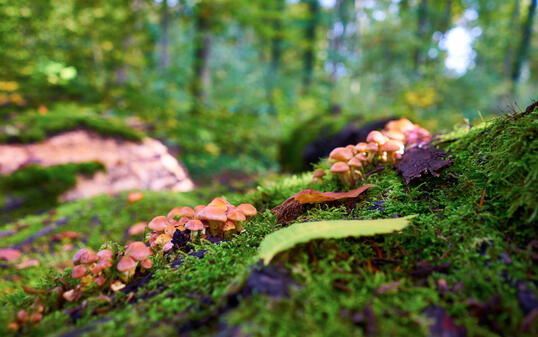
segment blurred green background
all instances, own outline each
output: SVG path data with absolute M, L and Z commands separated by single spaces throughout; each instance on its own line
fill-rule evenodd
M 45 138 L 49 133 L 83 124 L 131 139 L 137 139 L 143 133 L 161 140 L 176 152 L 196 181 L 206 183 L 217 175 L 241 174 L 259 176 L 285 168 L 297 169 L 293 162 L 301 153 L 303 146 L 314 140 L 320 132 L 335 133 L 352 120 L 369 121 L 389 116 L 405 116 L 435 132 L 450 129 L 456 124 L 509 110 L 516 103 L 523 107 L 535 99 L 538 86 L 538 40 L 536 36 L 536 0 L 142 0 L 0 0 L 0 142 L 29 142 Z M 135 131 L 129 125 L 145 125 L 142 131 Z

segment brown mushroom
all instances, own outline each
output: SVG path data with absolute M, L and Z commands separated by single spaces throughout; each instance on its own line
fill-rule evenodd
M 316 169 L 313 174 L 313 181 L 318 182 L 323 180 L 323 178 L 326 174 L 324 170 L 320 169 Z
M 386 142 L 387 140 L 387 138 L 380 132 L 376 130 L 374 130 L 370 132 L 367 137 L 367 143 L 374 142 L 380 146 Z
M 224 235 L 224 239 L 229 240 L 231 239 L 233 235 L 236 230 L 236 226 L 233 221 L 227 221 L 224 226 L 223 229 Z
M 218 235 L 222 232 L 222 228 L 227 219 L 226 214 L 226 210 L 220 207 L 212 206 L 208 206 L 197 213 L 197 219 L 209 222 L 209 234 L 214 235 Z
M 149 224 L 148 223 L 148 227 L 152 230 L 159 232 L 163 232 L 165 230 L 167 223 L 168 225 L 168 221 L 167 217 L 163 216 L 158 216 L 154 218 L 153 218 Z
M 342 147 L 338 147 L 334 149 L 330 152 L 329 159 L 329 163 L 335 163 L 339 161 L 343 162 L 347 162 L 349 160 L 354 156 L 353 151 L 349 148 Z
M 337 162 L 332 165 L 332 166 L 330 170 L 331 173 L 333 173 L 337 174 L 339 178 L 343 185 L 347 186 L 351 186 L 352 184 L 350 169 L 350 168 L 346 163 L 342 162 Z
M 352 178 L 354 182 L 353 186 L 354 185 L 359 181 L 362 179 L 363 173 L 363 169 L 361 160 L 356 156 L 349 160 L 347 164 L 350 168 Z
M 395 164 L 396 158 L 396 153 L 399 151 L 403 148 L 403 144 L 400 142 L 393 140 L 389 140 L 379 148 L 382 153 L 382 160 L 385 161 L 390 161 Z
M 142 261 L 141 260 L 141 264 L 142 268 L 146 269 L 150 269 L 151 268 L 153 264 L 152 260 L 151 260 L 147 258 L 148 259 L 146 259 Z
M 133 276 L 136 269 L 137 263 L 134 259 L 129 256 L 123 256 L 118 263 L 116 267 L 118 271 L 122 272 L 122 278 L 125 282 Z
M 188 207 L 175 207 L 168 213 L 167 218 L 170 220 L 174 220 L 185 217 L 189 218 L 193 218 L 194 216 L 194 211 L 192 208 Z
M 217 207 L 222 209 L 225 211 L 231 206 L 232 206 L 227 200 L 221 197 L 216 197 L 218 198 L 215 198 L 206 206 L 211 207 Z
M 94 280 L 94 282 L 98 284 L 100 286 L 102 286 L 106 281 L 106 279 L 101 275 L 97 277 Z
M 237 206 L 236 209 L 242 212 L 245 216 L 247 220 L 255 216 L 256 216 L 257 212 L 256 208 L 253 205 L 249 204 L 241 204 Z
M 200 237 L 201 234 L 202 236 L 205 230 L 204 224 L 199 220 L 190 220 L 185 224 L 185 228 L 190 230 L 190 237 L 191 241 L 193 241 Z
M 229 210 L 226 215 L 227 216 L 227 220 L 232 221 L 234 224 L 234 229 L 236 229 L 238 233 L 240 233 L 244 230 L 243 224 L 246 220 L 246 217 L 244 213 L 240 210 L 236 208 L 235 209 Z M 225 227 L 227 223 L 228 222 L 226 222 Z M 224 227 L 223 230 L 224 232 Z
M 144 244 L 143 242 L 138 241 L 130 243 L 125 252 L 125 255 L 131 256 L 134 260 L 138 261 L 142 261 L 148 258 L 152 253 L 151 249 Z
M 87 268 L 83 265 L 76 265 L 73 269 L 71 274 L 72 278 L 77 279 L 82 278 L 87 272 Z
M 124 288 L 125 288 L 125 284 L 118 280 L 114 281 L 116 282 L 111 283 L 110 287 L 112 291 L 116 292 Z

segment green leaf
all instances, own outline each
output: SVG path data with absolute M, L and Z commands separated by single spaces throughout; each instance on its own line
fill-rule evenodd
M 301 223 L 297 223 L 266 236 L 260 245 L 258 257 L 268 264 L 274 256 L 293 247 L 298 244 L 307 242 L 317 239 L 332 239 L 349 237 L 370 236 L 378 234 L 385 234 L 401 230 L 409 224 L 409 220 L 415 216 L 406 216 L 408 217 L 371 220 L 341 220 L 325 221 Z

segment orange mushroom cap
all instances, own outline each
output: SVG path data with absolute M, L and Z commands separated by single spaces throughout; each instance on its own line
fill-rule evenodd
M 368 143 L 373 142 L 378 143 L 376 144 L 381 145 L 385 143 L 387 139 L 386 138 L 382 133 L 376 130 L 374 130 L 370 132 L 367 137 L 367 141 Z
M 149 224 L 148 225 L 149 228 L 155 231 L 161 232 L 165 230 L 167 223 L 168 225 L 168 221 L 167 217 L 163 216 L 156 216 L 158 217 L 153 218 Z
M 347 162 L 349 163 L 347 163 L 349 167 L 362 167 L 362 165 L 361 160 L 356 157 L 353 157 L 352 159 Z
M 99 260 L 99 256 L 91 250 L 89 249 L 86 250 L 88 251 L 83 252 L 80 257 L 80 263 L 85 264 L 90 264 L 95 262 Z
M 385 152 L 395 152 L 400 150 L 403 146 L 403 145 L 401 142 L 393 140 L 389 140 L 381 146 L 379 150 Z
M 245 221 L 246 219 L 246 217 L 244 213 L 240 210 L 236 208 L 235 209 L 229 210 L 226 215 L 228 220 L 235 221 Z
M 167 218 L 170 219 L 175 219 L 176 217 L 181 218 L 185 217 L 189 218 L 193 218 L 194 216 L 194 211 L 192 208 L 188 207 L 175 207 L 168 213 Z
M 237 206 L 236 209 L 240 211 L 248 218 L 255 216 L 257 214 L 257 210 L 256 209 L 253 205 L 249 204 L 241 204 Z
M 222 208 L 225 212 L 230 206 L 232 206 L 227 200 L 221 197 L 216 197 L 218 198 L 214 198 L 207 206 L 214 207 Z
M 193 231 L 200 231 L 204 229 L 204 224 L 199 220 L 190 220 L 185 224 L 185 228 L 190 230 Z
M 131 270 L 135 268 L 136 268 L 137 262 L 132 258 L 129 256 L 123 256 L 118 263 L 117 266 L 118 271 L 123 272 Z
M 346 163 L 342 162 L 335 162 L 337 163 L 333 164 L 330 170 L 330 172 L 335 173 L 341 173 L 348 172 L 350 168 L 349 167 Z
M 224 226 L 223 229 L 223 231 L 230 231 L 235 229 L 236 227 L 233 221 L 227 221 Z
M 339 161 L 343 161 L 343 162 L 347 161 L 353 157 L 353 150 L 352 152 L 350 148 L 340 147 L 336 147 L 338 148 L 333 149 L 330 154 L 329 157 L 329 161 L 332 162 Z
M 146 246 L 143 242 L 137 241 L 136 242 L 132 242 L 127 248 L 125 252 L 125 255 L 127 255 L 133 258 L 134 260 L 139 261 L 145 260 L 146 258 L 152 254 L 152 252 L 150 248 Z
M 197 219 L 202 220 L 214 221 L 225 222 L 227 219 L 226 214 L 226 210 L 222 208 L 214 206 L 208 206 L 198 212 L 196 216 Z
M 367 143 L 363 142 L 359 142 L 355 147 L 356 151 L 361 152 L 367 152 Z
M 81 265 L 76 265 L 73 269 L 71 274 L 72 278 L 77 279 L 81 278 L 87 273 L 87 269 L 85 266 Z
M 152 260 L 148 259 L 146 259 L 141 262 L 141 266 L 145 269 L 149 269 L 151 268 L 153 264 Z

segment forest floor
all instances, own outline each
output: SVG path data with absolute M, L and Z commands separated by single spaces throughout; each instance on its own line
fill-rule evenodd
M 363 183 L 376 185 L 356 199 L 352 209 L 336 205 L 319 205 L 304 212 L 295 221 L 389 218 L 416 215 L 402 232 L 371 237 L 319 240 L 298 246 L 266 267 L 256 260 L 258 246 L 265 236 L 284 227 L 270 210 L 301 190 L 337 191 L 341 189 L 336 178 L 312 183 L 311 173 L 294 176 L 283 176 L 265 183 L 249 194 L 228 193 L 224 195 L 232 204 L 251 202 L 260 212 L 246 224 L 247 232 L 216 244 L 205 241 L 192 245 L 189 252 L 173 252 L 155 260 L 152 270 L 135 276 L 135 280 L 122 291 L 102 296 L 97 292 L 87 294 L 83 301 L 58 305 L 56 300 L 47 298 L 43 321 L 35 325 L 29 324 L 16 334 L 39 336 L 161 336 L 165 335 L 270 336 L 532 336 L 538 335 L 538 278 L 536 264 L 538 257 L 538 109 L 502 116 L 469 129 L 459 129 L 436 140 L 437 146 L 448 153 L 453 164 L 440 172 L 439 177 L 425 176 L 408 183 L 391 166 L 368 176 Z M 90 247 L 95 250 L 108 240 L 123 244 L 130 240 L 143 240 L 143 234 L 129 236 L 128 229 L 135 223 L 149 220 L 179 205 L 194 207 L 217 196 L 214 191 L 203 189 L 184 193 L 144 191 L 143 199 L 129 203 L 127 192 L 111 197 L 106 195 L 64 204 L 45 214 L 24 217 L 0 228 L 0 248 L 14 247 L 24 253 L 18 262 L 0 262 L 0 335 L 8 335 L 7 326 L 19 309 L 28 307 L 36 297 L 21 290 L 22 285 L 36 289 L 49 289 L 58 285 L 58 275 L 69 281 L 70 270 L 63 272 L 77 248 Z M 35 259 L 39 266 L 19 270 L 15 264 Z M 79 233 L 77 238 L 57 235 L 70 230 Z

